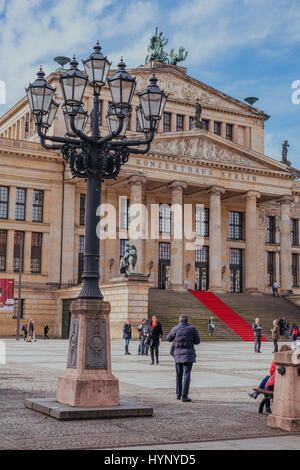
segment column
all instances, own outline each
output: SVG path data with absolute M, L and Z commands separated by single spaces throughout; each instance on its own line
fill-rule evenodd
M 136 232 L 137 238 L 132 236 L 132 235 L 129 231 L 130 244 L 135 246 L 137 250 L 137 262 L 135 268 L 135 273 L 144 273 L 144 241 L 146 236 L 147 228 L 147 221 L 145 213 L 145 207 L 143 204 L 143 186 L 147 181 L 145 177 L 140 175 L 134 175 L 130 178 L 128 183 L 130 187 L 130 224 L 133 223 L 132 228 L 136 227 Z
M 180 290 L 186 287 L 182 285 L 183 275 L 182 277 L 183 267 L 183 235 L 182 231 L 183 223 L 183 216 L 182 212 L 183 202 L 183 190 L 187 188 L 187 183 L 180 181 L 174 181 L 168 184 L 168 189 L 170 189 L 172 193 L 172 204 L 171 227 L 171 255 L 170 278 L 170 288 L 173 290 Z
M 64 225 L 63 238 L 62 272 L 62 283 L 67 283 L 77 277 L 77 273 L 74 272 L 74 240 L 75 236 L 74 232 L 75 222 L 75 204 L 76 188 L 75 184 L 65 183 L 64 202 L 64 210 L 63 221 Z M 55 228 L 51 223 L 50 237 L 53 241 L 53 238 L 57 240 L 57 244 L 55 244 L 56 251 L 55 258 L 60 260 L 60 245 L 59 243 L 61 235 L 61 228 L 60 224 L 61 218 L 61 198 L 57 207 L 60 209 L 56 211 L 56 216 L 59 222 Z M 60 194 L 58 194 L 57 199 L 59 198 Z
M 13 267 L 14 247 L 14 230 L 8 230 L 7 233 L 7 250 L 6 267 L 6 271 L 12 273 L 13 271 Z
M 291 264 L 291 241 L 290 218 L 290 205 L 293 200 L 291 196 L 287 195 L 280 198 L 280 257 L 281 279 L 280 285 L 281 293 L 287 293 L 287 291 L 292 289 Z
M 222 285 L 222 274 L 221 270 L 222 266 L 221 260 L 222 252 L 221 225 L 221 194 L 225 194 L 225 188 L 218 186 L 213 186 L 208 191 L 210 198 L 209 223 L 209 237 L 210 241 L 209 250 L 209 290 L 218 293 L 224 292 Z
M 260 193 L 253 191 L 249 191 L 245 197 L 246 203 L 245 226 L 245 240 L 246 244 L 245 253 L 245 292 L 256 292 L 258 284 L 257 275 L 257 207 L 256 202 L 259 197 L 260 199 Z
M 15 220 L 15 214 L 16 196 L 16 187 L 14 186 L 10 186 L 9 189 L 9 206 L 8 219 L 11 220 Z

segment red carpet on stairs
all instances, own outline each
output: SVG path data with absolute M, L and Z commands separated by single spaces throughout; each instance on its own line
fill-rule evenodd
M 219 318 L 230 328 L 239 336 L 245 341 L 254 341 L 254 336 L 252 326 L 241 317 L 214 294 L 212 292 L 196 291 L 190 291 L 193 295 Z M 262 341 L 267 342 L 268 340 L 262 336 Z

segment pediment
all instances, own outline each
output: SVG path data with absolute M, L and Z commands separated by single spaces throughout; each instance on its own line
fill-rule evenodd
M 189 76 L 172 70 L 170 71 L 165 71 L 155 71 L 156 76 L 157 76 L 160 88 L 164 90 L 168 94 L 170 98 L 186 101 L 194 104 L 196 99 L 199 99 L 202 106 L 213 106 L 235 112 L 266 118 L 268 117 L 262 112 L 254 108 L 249 106 L 242 102 L 219 91 Z M 141 68 L 142 70 L 136 69 L 136 73 L 137 91 L 140 92 L 148 86 L 150 75 L 152 75 L 153 71 Z
M 289 172 L 284 164 L 251 150 L 247 151 L 242 150 L 233 144 L 225 142 L 221 143 L 213 140 L 202 133 L 200 136 L 186 136 L 166 138 L 158 136 L 153 142 L 151 146 L 151 153 L 157 153 L 163 156 L 181 158 L 199 162 L 209 162 L 235 167 L 259 169 L 279 172 L 289 174 Z

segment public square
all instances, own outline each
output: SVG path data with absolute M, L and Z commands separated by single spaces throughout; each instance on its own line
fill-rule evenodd
M 267 416 L 258 414 L 258 403 L 247 395 L 268 372 L 273 355 L 271 342 L 263 344 L 263 354 L 254 354 L 252 342 L 202 342 L 197 348 L 197 361 L 192 370 L 191 394 L 192 403 L 183 403 L 175 398 L 175 373 L 173 359 L 169 354 L 170 343 L 162 342 L 160 348 L 160 364 L 151 366 L 149 357 L 137 355 L 137 341 L 130 343 L 131 356 L 125 356 L 123 341 L 111 341 L 113 374 L 120 380 L 120 398 L 152 406 L 154 410 L 153 417 L 70 421 L 62 422 L 25 408 L 23 402 L 28 397 L 55 397 L 58 376 L 65 370 L 68 342 L 63 340 L 41 340 L 31 343 L 9 339 L 5 341 L 7 351 L 7 364 L 0 367 L 0 449 L 153 449 L 279 449 L 300 449 L 300 435 L 267 428 Z

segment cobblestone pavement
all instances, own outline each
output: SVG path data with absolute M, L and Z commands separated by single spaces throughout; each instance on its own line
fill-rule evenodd
M 258 402 L 249 397 L 248 393 L 268 371 L 272 358 L 272 344 L 263 344 L 264 354 L 254 355 L 252 343 L 202 343 L 198 348 L 198 360 L 193 369 L 191 391 L 192 403 L 183 403 L 175 399 L 175 379 L 173 359 L 169 354 L 170 344 L 162 343 L 160 350 L 161 354 L 159 366 L 151 366 L 148 357 L 141 357 L 136 354 L 137 342 L 130 344 L 131 356 L 123 356 L 123 343 L 119 341 L 112 341 L 113 373 L 120 379 L 120 390 L 122 398 L 153 406 L 155 415 L 150 418 L 129 418 L 106 420 L 84 420 L 68 422 L 62 422 L 25 408 L 23 404 L 24 399 L 30 397 L 51 397 L 55 396 L 58 375 L 65 369 L 67 342 L 62 340 L 39 341 L 30 344 L 11 340 L 5 340 L 7 352 L 7 365 L 0 365 L 0 449 L 64 449 L 161 448 L 168 446 L 178 449 L 192 448 L 212 448 L 213 443 L 204 441 L 218 441 L 227 440 L 227 449 L 229 440 L 244 439 L 249 448 L 253 448 L 253 437 L 283 436 L 288 433 L 266 427 L 266 415 L 258 415 Z M 235 440 L 232 448 L 238 448 Z M 289 445 L 284 441 L 280 441 L 285 445 Z M 223 448 L 221 444 L 214 444 Z

